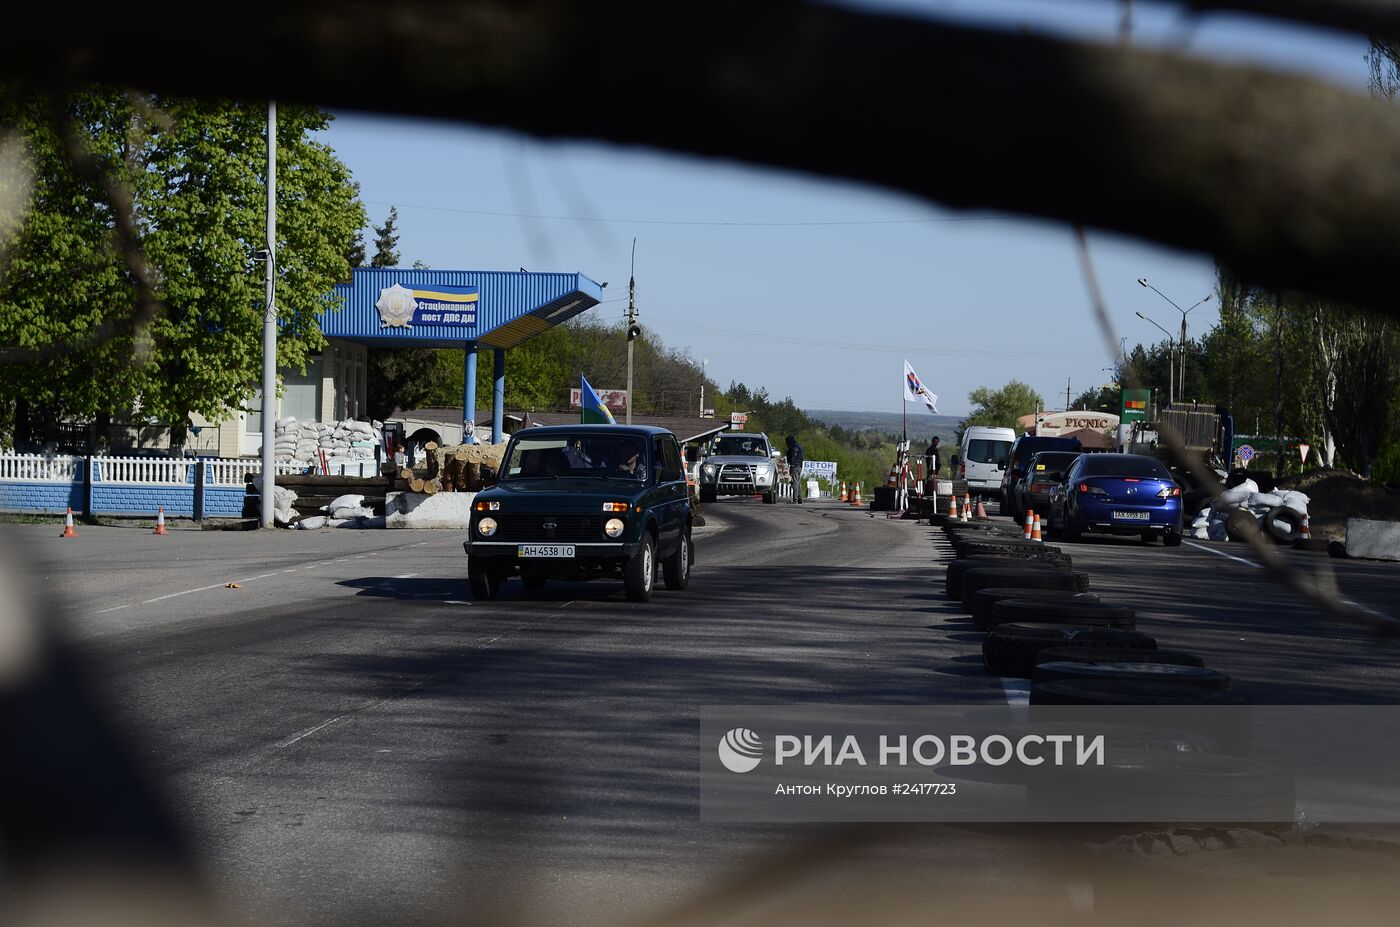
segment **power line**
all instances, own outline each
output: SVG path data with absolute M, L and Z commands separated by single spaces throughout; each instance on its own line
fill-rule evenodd
M 1080 353 L 1057 351 L 1021 352 L 967 350 L 962 348 L 947 348 L 941 349 L 903 344 L 899 345 L 865 344 L 846 341 L 834 341 L 740 331 L 732 329 L 672 322 L 652 326 L 661 330 L 669 328 L 740 338 L 746 340 L 807 346 L 882 352 L 905 352 L 913 354 L 953 357 L 990 357 L 1023 358 L 1053 357 L 1066 358 L 1102 358 L 1100 352 Z
M 628 218 L 521 213 L 513 212 L 474 210 L 461 208 L 382 201 L 364 200 L 365 203 L 376 205 L 394 205 L 401 209 L 411 209 L 505 218 L 579 222 L 714 227 L 821 227 L 899 225 L 1003 220 L 1021 218 L 1013 215 L 989 215 L 883 219 L 778 221 L 700 220 Z

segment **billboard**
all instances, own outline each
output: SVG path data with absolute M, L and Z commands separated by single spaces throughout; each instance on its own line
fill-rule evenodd
M 1146 389 L 1123 389 L 1122 394 L 1122 405 L 1121 422 L 1125 424 L 1149 420 L 1151 401 L 1151 391 Z
M 619 390 L 597 389 L 596 391 L 607 409 L 614 412 L 626 412 L 628 405 L 628 395 L 626 390 Z M 582 390 L 576 387 L 570 389 L 570 409 L 581 409 Z

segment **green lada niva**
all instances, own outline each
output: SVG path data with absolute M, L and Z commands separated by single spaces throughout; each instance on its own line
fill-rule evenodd
M 473 502 L 465 549 L 472 597 L 481 600 L 495 599 L 505 579 L 518 575 L 527 591 L 540 588 L 551 578 L 575 580 L 621 576 L 628 600 L 647 601 L 651 596 L 659 563 L 668 590 L 685 589 L 694 560 L 691 532 L 693 517 L 681 453 L 675 436 L 667 430 L 647 426 L 577 425 L 528 428 L 515 434 L 506 449 L 496 485 L 477 494 Z

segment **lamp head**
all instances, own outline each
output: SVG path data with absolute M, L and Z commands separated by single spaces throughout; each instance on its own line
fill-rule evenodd
M 1149 285 L 1146 278 L 1138 278 L 1137 281 L 1141 286 L 1146 287 Z

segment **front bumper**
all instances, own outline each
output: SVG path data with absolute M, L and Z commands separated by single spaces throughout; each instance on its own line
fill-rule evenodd
M 462 543 L 467 557 L 489 558 L 495 561 L 508 560 L 513 563 L 524 563 L 558 565 L 587 561 L 627 559 L 637 554 L 642 545 L 640 541 L 614 542 L 547 542 L 477 541 L 467 540 Z M 525 544 L 535 545 L 553 543 L 575 547 L 575 558 L 531 558 L 527 560 L 518 556 L 518 548 Z

